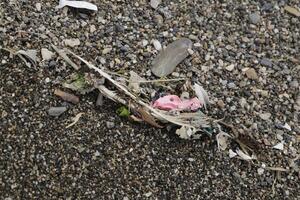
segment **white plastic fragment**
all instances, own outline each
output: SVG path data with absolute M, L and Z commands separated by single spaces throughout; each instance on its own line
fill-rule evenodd
M 284 148 L 284 142 L 281 142 L 273 146 L 273 148 L 279 150 L 283 150 Z
M 226 69 L 228 71 L 232 71 L 235 67 L 235 65 L 233 64 L 231 64 L 227 66 Z
M 88 2 L 82 1 L 74 1 L 64 0 L 60 0 L 59 3 L 59 5 L 55 8 L 64 8 L 62 7 L 68 6 L 76 8 L 86 9 L 96 11 L 98 10 L 96 5 L 93 4 Z
M 41 51 L 42 58 L 44 61 L 49 60 L 51 59 L 54 54 L 54 53 L 45 48 L 42 48 Z
M 196 94 L 196 95 L 200 101 L 204 106 L 206 109 L 206 106 L 209 102 L 209 97 L 206 91 L 205 91 L 203 87 L 196 83 L 194 85 L 194 90 Z

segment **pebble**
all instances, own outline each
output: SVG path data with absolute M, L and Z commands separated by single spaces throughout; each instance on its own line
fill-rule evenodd
M 229 86 L 227 87 L 231 89 L 236 87 L 235 83 L 231 82 L 230 83 L 229 82 L 227 86 Z
M 111 48 L 105 48 L 104 50 L 103 48 L 102 54 L 104 55 L 108 53 L 113 49 Z
M 163 25 L 163 21 L 164 21 L 162 16 L 158 14 L 154 16 L 154 21 L 159 25 Z
M 45 48 L 42 48 L 41 51 L 42 59 L 45 60 L 50 60 L 54 54 L 54 53 Z
M 149 42 L 146 40 L 142 40 L 142 45 L 143 47 L 147 46 Z
M 264 168 L 259 168 L 257 169 L 258 175 L 262 175 L 264 172 Z
M 74 39 L 65 39 L 64 42 L 66 46 L 75 47 L 75 46 L 79 46 L 80 45 L 80 41 L 77 37 L 76 39 L 72 38 Z
M 262 60 L 261 58 L 260 64 L 267 67 L 272 67 L 273 64 L 272 61 L 267 58 L 263 58 Z
M 151 7 L 155 9 L 158 7 L 161 2 L 161 0 L 151 0 L 150 3 Z
M 36 5 L 36 9 L 39 13 L 40 12 L 42 7 L 41 4 L 42 3 L 36 3 L 35 7 Z
M 64 113 L 67 109 L 67 107 L 51 107 L 50 109 L 49 107 L 48 114 L 51 116 L 57 116 L 55 117 L 59 116 Z
M 152 61 L 152 66 L 151 70 L 153 74 L 159 77 L 167 76 L 173 72 L 178 64 L 184 60 L 189 54 L 188 49 L 191 49 L 193 44 L 191 40 L 186 38 L 182 38 L 173 42 L 167 46 L 167 48 L 160 52 L 158 56 Z
M 259 13 L 255 12 L 257 13 L 251 13 L 249 16 L 250 22 L 254 24 L 258 24 L 260 21 L 260 17 Z
M 227 71 L 231 71 L 234 70 L 235 66 L 234 64 L 231 64 L 227 66 L 226 69 Z
M 163 48 L 162 47 L 161 43 L 157 40 L 153 40 L 152 42 L 153 44 L 155 49 L 159 51 Z
M 293 88 L 297 89 L 299 86 L 299 82 L 296 80 L 294 80 L 289 83 L 291 84 L 289 84 L 291 88 Z
M 95 25 L 91 25 L 90 28 L 90 32 L 92 33 L 96 31 L 96 29 Z
M 107 121 L 106 124 L 107 128 L 110 129 L 114 128 L 115 127 L 115 123 L 113 122 L 111 122 Z
M 258 78 L 258 76 L 255 70 L 256 69 L 250 68 L 245 72 L 245 73 L 247 77 L 248 78 L 253 80 L 257 80 Z
M 225 102 L 224 104 L 223 100 L 218 100 L 217 103 L 217 104 L 222 110 L 225 106 Z
M 50 68 L 54 68 L 57 64 L 58 63 L 54 60 L 51 60 L 48 65 Z
M 266 112 L 264 113 L 259 114 L 260 118 L 266 121 L 267 120 L 269 120 L 271 116 L 271 113 Z

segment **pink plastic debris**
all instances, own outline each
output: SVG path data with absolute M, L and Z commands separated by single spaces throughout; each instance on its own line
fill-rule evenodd
M 198 109 L 202 107 L 202 105 L 198 98 L 196 97 L 191 99 L 185 100 L 181 100 L 178 96 L 174 95 L 167 95 L 158 99 L 153 103 L 152 107 L 159 109 L 168 111 L 171 110 L 191 110 L 193 111 Z

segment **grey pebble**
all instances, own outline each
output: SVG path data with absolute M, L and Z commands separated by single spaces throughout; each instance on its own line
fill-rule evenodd
M 250 22 L 254 24 L 258 24 L 260 21 L 260 17 L 259 13 L 255 12 L 257 13 L 251 13 L 249 16 Z
M 51 116 L 57 116 L 55 117 L 59 116 L 64 113 L 67 109 L 67 107 L 51 107 L 50 109 L 49 107 L 48 114 Z
M 108 129 L 111 129 L 115 127 L 115 123 L 113 122 L 108 122 L 110 121 L 106 122 L 106 125 Z
M 50 69 L 51 68 L 54 68 L 57 64 L 57 62 L 53 60 L 51 60 L 48 65 Z
M 299 86 L 299 82 L 296 80 L 292 80 L 294 81 L 291 81 L 289 85 L 290 85 L 291 88 L 298 88 Z
M 181 38 L 168 45 L 166 49 L 162 50 L 157 57 L 153 60 L 151 69 L 154 75 L 161 77 L 166 76 L 170 74 L 175 70 L 176 66 L 186 58 L 189 54 L 188 49 L 191 49 L 193 44 L 191 40 L 186 38 Z
M 273 64 L 271 60 L 267 58 L 263 58 L 262 60 L 261 58 L 260 64 L 267 67 L 272 67 Z

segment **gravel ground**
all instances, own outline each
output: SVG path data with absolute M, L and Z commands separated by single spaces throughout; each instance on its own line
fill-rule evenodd
M 115 112 L 118 106 L 106 98 L 102 107 L 94 106 L 97 96 L 95 92 L 80 96 L 80 103 L 71 105 L 53 95 L 54 89 L 61 88 L 61 82 L 74 71 L 57 55 L 44 62 L 39 52 L 37 66 L 27 66 L 16 56 L 12 57 L 4 50 L 0 51 L 0 114 L 1 118 L 0 151 L 0 185 L 1 199 L 189 199 L 299 199 L 299 138 L 300 130 L 299 119 L 300 97 L 299 88 L 300 74 L 300 18 L 286 12 L 283 7 L 288 5 L 300 8 L 300 1 L 242 1 L 181 1 L 164 0 L 156 9 L 151 8 L 149 1 L 93 0 L 99 10 L 94 13 L 67 8 L 55 9 L 59 1 L 0 0 L 0 47 L 21 50 L 46 48 L 54 52 L 49 43 L 62 47 L 66 45 L 79 55 L 96 64 L 112 71 L 134 71 L 151 79 L 150 63 L 158 52 L 151 41 L 156 39 L 164 46 L 181 37 L 190 38 L 194 44 L 194 54 L 180 64 L 170 78 L 192 76 L 198 80 L 209 93 L 212 102 L 207 115 L 232 123 L 240 133 L 246 134 L 257 140 L 261 147 L 257 152 L 261 166 L 254 166 L 245 161 L 228 157 L 228 150 L 219 152 L 215 139 L 207 137 L 193 141 L 181 140 L 174 133 L 131 122 L 118 116 Z M 64 106 L 68 110 L 58 117 L 49 116 L 47 111 L 52 106 Z M 77 124 L 69 128 L 65 128 L 78 112 L 85 112 Z M 290 172 L 277 172 L 264 169 L 264 165 L 271 167 L 282 167 Z M 284 150 L 278 150 L 271 147 L 279 143 L 284 143 Z M 281 128 L 286 123 L 292 128 Z M 234 148 L 234 144 L 230 144 L 228 148 Z

